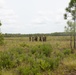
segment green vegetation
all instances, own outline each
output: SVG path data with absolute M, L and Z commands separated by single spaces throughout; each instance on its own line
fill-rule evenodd
M 33 75 L 37 75 L 38 73 L 42 73 L 41 74 L 46 71 L 48 70 L 49 71 L 56 69 L 58 67 L 60 60 L 60 59 L 57 54 L 56 58 L 53 54 L 52 55 L 53 50 L 51 46 L 52 45 L 46 44 L 42 44 L 44 45 L 40 45 L 30 48 L 28 53 L 25 52 L 27 51 L 22 48 L 13 48 L 7 51 L 1 52 L 0 57 L 0 68 L 1 70 L 5 69 L 9 69 L 18 68 L 17 73 L 18 71 L 18 75 L 20 74 L 21 75 L 29 75 L 29 74 Z
M 73 42 L 74 46 L 73 47 L 75 50 L 76 46 L 76 40 L 75 42 L 76 38 L 75 40 L 76 36 L 75 38 L 76 30 L 76 0 L 70 0 L 69 5 L 68 3 L 68 7 L 66 7 L 65 11 L 66 9 L 66 13 L 64 15 L 64 19 L 68 19 L 70 15 L 71 19 L 72 20 L 68 20 L 68 26 L 66 27 L 67 31 L 69 30 L 71 38 L 70 37 L 71 41 L 71 49 L 72 47 L 72 36 L 74 38 Z
M 72 75 L 72 72 L 76 73 L 75 72 L 76 66 L 75 61 L 76 63 L 76 53 L 72 54 L 71 51 L 69 44 L 70 41 L 68 41 L 69 39 L 69 37 L 55 36 L 48 36 L 46 42 L 29 42 L 27 37 L 16 37 L 12 38 L 14 37 L 5 38 L 4 40 L 4 44 L 1 46 L 0 47 L 0 75 L 58 75 L 56 74 L 61 75 L 67 75 L 71 74 Z
M 1 28 L 0 30 L 0 45 L 3 45 L 4 43 L 4 38 L 2 33 L 1 32 Z M 2 24 L 0 20 L 0 22 L 0 27 Z
M 69 31 L 68 33 L 64 32 L 53 32 L 55 33 L 43 34 L 10 34 L 6 33 L 2 35 L 5 37 L 22 37 L 35 36 L 44 36 L 42 35 L 49 36 L 69 36 L 70 35 Z M 75 33 L 75 35 L 76 35 L 76 34 Z
M 4 38 L 2 34 L 0 32 L 0 45 L 3 45 L 4 43 Z
M 23 34 L 3 34 L 3 36 L 0 32 L 0 75 L 76 75 L 76 52 L 75 41 L 76 43 L 75 37 L 76 33 L 75 32 L 75 27 L 76 15 L 75 17 L 76 11 L 76 0 L 71 0 L 68 7 L 66 8 L 66 12 L 70 13 L 71 17 L 72 15 L 72 19 L 74 22 L 75 23 L 68 21 L 68 26 L 66 27 L 66 31 L 70 31 L 68 33 L 64 32 L 55 33 L 47 34 L 31 34 L 27 35 Z M 29 41 L 29 36 L 43 36 L 43 35 L 47 36 L 47 40 L 46 42 L 36 41 Z M 64 14 L 65 19 L 67 19 L 67 14 Z M 73 49 L 74 51 L 74 52 L 72 51 Z M 1 27 L 1 22 L 0 25 Z M 73 36 L 74 38 L 71 37 Z M 3 37 L 4 35 L 4 39 Z M 72 42 L 73 40 L 73 44 Z

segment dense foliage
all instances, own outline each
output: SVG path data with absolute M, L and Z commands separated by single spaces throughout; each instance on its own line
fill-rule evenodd
M 7 51 L 1 52 L 0 55 L 0 70 L 6 69 L 10 70 L 8 69 L 17 69 L 15 70 L 16 74 L 17 75 L 40 75 L 44 74 L 45 71 L 46 74 L 50 74 L 48 73 L 56 69 L 57 69 L 60 63 L 63 58 L 71 53 L 71 50 L 67 49 L 66 49 L 61 52 L 59 51 L 58 53 L 54 52 L 54 51 L 51 45 L 49 44 L 43 44 L 41 45 L 33 46 L 29 48 L 28 46 L 29 49 L 28 50 L 24 49 L 24 46 L 20 47 L 15 47 Z
M 36 36 L 44 36 L 42 35 L 49 36 L 69 36 L 70 34 L 71 33 L 59 32 L 55 32 L 53 33 L 41 34 L 3 34 L 4 37 L 23 37 Z M 75 34 L 76 36 L 76 33 Z

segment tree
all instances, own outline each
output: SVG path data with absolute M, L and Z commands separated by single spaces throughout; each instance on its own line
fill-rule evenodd
M 73 32 L 74 36 L 73 34 L 74 40 L 74 48 L 73 46 L 74 50 L 76 47 L 75 36 L 76 28 L 75 23 L 76 25 L 76 0 L 70 0 L 68 7 L 66 7 L 65 11 L 66 9 L 66 13 L 64 15 L 64 19 L 69 19 L 67 18 L 71 17 L 73 23 L 74 23 L 73 29 L 74 31 Z
M 73 49 L 72 40 L 73 42 L 72 37 L 74 34 L 73 35 L 74 31 L 74 27 L 73 29 L 74 25 L 74 23 L 70 21 L 68 21 L 67 24 L 67 26 L 65 26 L 65 32 L 68 32 L 70 35 L 70 44 L 71 50 Z
M 2 25 L 0 22 L 0 27 Z
M 0 22 L 0 27 L 2 24 L 0 20 Z M 0 29 L 0 34 L 1 32 L 1 27 Z
M 4 39 L 2 33 L 0 31 L 0 44 L 1 46 L 4 42 Z M 2 24 L 0 20 L 0 22 L 0 27 Z

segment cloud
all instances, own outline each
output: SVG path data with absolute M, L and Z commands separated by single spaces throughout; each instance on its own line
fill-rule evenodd
M 12 15 L 16 13 L 11 9 L 5 8 L 7 9 L 0 9 L 0 14 L 5 15 L 3 16 L 8 15 Z
M 18 26 L 6 25 L 5 27 L 4 24 L 1 28 L 1 31 L 4 33 L 13 33 L 11 32 L 15 33 L 18 33 L 20 29 L 20 27 Z
M 0 19 L 2 24 L 1 28 L 3 33 L 4 32 L 14 32 L 18 30 L 16 29 L 20 29 L 18 26 L 18 16 L 15 12 L 15 11 L 9 8 L 5 0 L 0 0 Z
M 4 0 L 0 0 L 0 8 L 6 8 L 6 4 Z
M 57 23 L 63 22 L 63 15 L 62 11 L 55 11 L 57 12 L 51 11 L 38 11 L 37 14 L 31 22 L 33 24 L 38 25 L 42 25 L 46 24 L 47 25 L 52 23 L 56 24 L 54 23 Z
M 36 24 L 34 25 L 38 24 L 36 25 L 42 24 L 46 24 L 45 18 L 39 17 L 36 18 L 32 20 L 32 24 Z
M 9 24 L 8 25 L 14 24 L 17 25 L 15 24 L 18 18 L 18 15 L 14 12 L 15 11 L 9 8 L 8 7 L 8 6 L 5 1 L 6 0 L 0 0 L 0 19 L 3 25 Z

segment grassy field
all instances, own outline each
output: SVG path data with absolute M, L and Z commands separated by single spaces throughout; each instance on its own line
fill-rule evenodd
M 76 53 L 73 53 L 72 55 L 70 48 L 70 44 L 69 37 L 65 36 L 48 36 L 46 42 L 30 42 L 28 38 L 29 37 L 12 37 L 4 38 L 4 45 L 0 46 L 0 52 L 1 50 L 0 55 L 0 75 L 76 75 Z
M 30 42 L 28 37 L 12 37 L 4 38 L 4 45 L 2 46 L 0 46 L 0 50 L 2 51 L 7 50 L 10 48 L 17 46 L 19 46 L 24 43 L 25 44 L 30 46 L 33 45 L 37 45 L 46 43 L 50 43 L 53 47 L 54 45 L 54 49 L 57 45 L 59 48 L 67 48 L 68 47 L 69 49 L 69 45 L 70 41 L 69 43 L 69 37 L 63 36 L 65 37 L 61 36 L 50 36 L 52 37 L 48 36 L 47 39 L 47 41 L 45 42 L 38 42 L 40 41 L 36 42 Z

